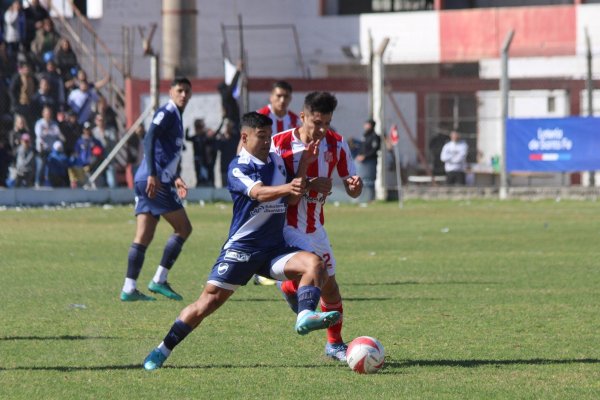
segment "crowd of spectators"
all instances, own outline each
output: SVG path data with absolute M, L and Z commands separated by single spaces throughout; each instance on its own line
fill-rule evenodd
M 81 67 L 68 39 L 59 35 L 47 10 L 38 0 L 30 0 L 28 8 L 24 8 L 19 0 L 15 0 L 5 9 L 1 9 L 2 19 L 0 26 L 0 186 L 15 187 L 83 187 L 87 182 L 88 176 L 111 150 L 121 137 L 122 130 L 117 121 L 116 114 L 99 91 L 108 82 L 108 78 L 91 83 Z M 126 155 L 116 158 L 96 182 L 96 186 L 114 187 L 127 184 L 126 173 L 128 160 L 140 158 Z M 129 148 L 134 152 L 139 151 L 137 143 L 133 143 Z

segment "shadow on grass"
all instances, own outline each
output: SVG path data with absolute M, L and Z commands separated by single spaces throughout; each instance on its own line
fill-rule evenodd
M 215 364 L 213 365 L 165 365 L 162 369 L 178 370 L 211 369 L 279 369 L 285 368 L 302 369 L 327 368 L 338 368 L 337 364 L 317 364 L 295 365 L 278 365 L 261 364 L 245 365 L 223 364 Z M 7 371 L 50 371 L 67 372 L 90 371 L 130 370 L 143 370 L 141 362 L 140 364 L 113 365 L 99 366 L 28 366 L 6 367 L 0 367 L 0 372 Z
M 38 340 L 42 341 L 47 340 L 97 340 L 101 339 L 104 340 L 108 340 L 119 339 L 118 337 L 102 336 L 92 336 L 70 335 L 62 335 L 60 336 L 10 336 L 0 337 L 0 341 L 26 340 L 32 340 L 30 341 Z
M 500 282 L 478 281 L 440 281 L 434 282 L 412 281 L 394 281 L 390 282 L 362 282 L 346 283 L 342 283 L 341 286 L 388 286 L 411 285 L 496 285 L 503 284 Z
M 554 365 L 577 364 L 600 364 L 600 359 L 589 358 L 573 359 L 551 359 L 533 358 L 535 359 L 492 360 L 494 359 L 468 360 L 387 360 L 384 369 L 387 373 L 395 373 L 394 369 L 398 369 L 410 367 L 434 367 L 438 366 L 447 367 L 472 368 L 487 366 L 525 365 Z
M 412 298 L 390 297 L 344 297 L 344 301 L 358 301 L 356 302 L 365 301 L 385 301 L 400 300 L 404 301 L 411 300 L 420 300 L 418 301 L 426 300 L 430 300 L 434 301 L 441 300 L 441 298 Z M 285 301 L 279 297 L 277 298 L 246 298 L 228 299 L 228 302 L 272 302 L 279 303 Z

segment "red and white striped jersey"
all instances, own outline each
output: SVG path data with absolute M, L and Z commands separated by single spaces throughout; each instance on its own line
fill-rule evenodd
M 299 116 L 292 112 L 288 110 L 287 114 L 284 117 L 280 118 L 272 111 L 270 104 L 256 111 L 260 114 L 266 115 L 273 120 L 272 131 L 272 136 L 280 132 L 300 126 L 301 122 Z
M 332 130 L 328 130 L 319 145 L 319 155 L 317 160 L 308 166 L 307 178 L 322 177 L 332 178 L 334 168 L 342 180 L 357 174 L 347 142 L 345 142 L 342 136 Z M 297 205 L 288 205 L 287 216 L 287 224 L 307 233 L 313 233 L 319 225 L 324 225 L 324 212 L 323 208 L 328 194 L 319 193 L 311 190 L 304 195 Z M 302 152 L 306 147 L 295 133 L 296 129 L 291 129 L 273 136 L 271 151 L 275 151 L 283 158 L 288 176 L 295 176 L 297 171 Z

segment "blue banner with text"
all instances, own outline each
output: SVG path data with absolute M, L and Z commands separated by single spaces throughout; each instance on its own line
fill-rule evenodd
M 507 119 L 506 130 L 506 164 L 507 172 L 519 171 L 536 172 L 566 172 L 596 170 L 600 170 L 600 118 L 590 117 L 569 117 L 567 118 L 532 119 Z

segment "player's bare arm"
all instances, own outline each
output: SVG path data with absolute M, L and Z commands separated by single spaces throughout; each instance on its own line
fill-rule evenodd
M 266 202 L 273 201 L 280 198 L 292 195 L 293 196 L 300 196 L 305 192 L 306 184 L 305 178 L 294 178 L 291 182 L 283 185 L 273 186 L 266 186 L 260 182 L 255 185 L 250 191 L 250 197 L 260 202 Z

